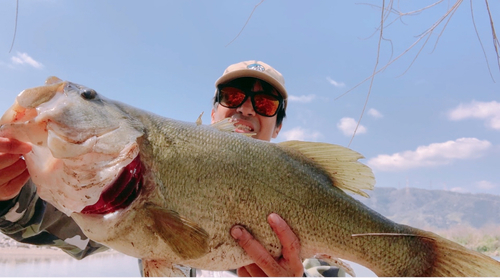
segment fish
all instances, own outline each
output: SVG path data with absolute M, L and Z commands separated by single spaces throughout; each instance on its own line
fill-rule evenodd
M 379 276 L 500 276 L 500 262 L 430 232 L 393 222 L 354 199 L 351 194 L 366 196 L 376 183 L 372 169 L 358 161 L 364 157 L 353 150 L 337 145 L 319 142 L 289 141 L 274 143 L 250 138 L 234 132 L 234 126 L 228 121 L 209 125 L 180 121 L 160 116 L 105 97 L 92 88 L 49 76 L 44 85 L 22 91 L 0 120 L 0 136 L 31 143 L 32 151 L 24 156 L 32 181 L 36 184 L 38 195 L 72 218 L 89 238 L 125 254 L 142 259 L 145 276 L 184 276 L 186 267 L 218 271 L 238 268 L 253 262 L 230 235 L 231 226 L 242 225 L 277 259 L 281 254 L 280 242 L 266 221 L 268 214 L 278 213 L 301 241 L 300 258 L 319 258 L 350 270 L 344 259 L 363 265 Z

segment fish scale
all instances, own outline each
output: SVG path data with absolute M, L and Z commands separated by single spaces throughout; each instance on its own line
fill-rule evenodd
M 500 276 L 500 263 L 488 257 L 431 233 L 393 222 L 365 206 L 342 190 L 367 195 L 363 190 L 373 188 L 374 178 L 371 169 L 357 161 L 362 155 L 343 147 L 324 143 L 291 141 L 276 144 L 249 138 L 233 132 L 224 125 L 205 126 L 166 118 L 105 98 L 87 87 L 50 78 L 48 85 L 23 91 L 0 121 L 0 135 L 33 143 L 30 138 L 45 138 L 26 157 L 29 171 L 40 190 L 40 196 L 71 216 L 89 238 L 129 255 L 143 259 L 145 275 L 166 276 L 186 274 L 177 266 L 214 270 L 234 269 L 253 262 L 230 236 L 229 230 L 236 224 L 243 225 L 277 258 L 282 254 L 280 242 L 265 220 L 272 211 L 283 217 L 300 240 L 302 258 L 317 256 L 335 264 L 341 258 L 356 262 L 369 268 L 380 276 Z M 136 192 L 120 183 L 119 171 L 139 157 L 142 170 L 142 189 L 131 195 L 129 206 L 104 213 L 81 213 L 82 208 L 94 204 L 107 188 L 126 192 Z M 65 172 L 39 167 L 48 161 L 64 164 L 69 170 L 80 173 L 94 172 L 91 192 L 84 187 L 66 191 Z M 56 135 L 40 128 L 47 120 L 64 140 L 50 141 L 50 137 Z M 77 143 L 94 137 L 97 147 Z M 64 194 L 56 195 L 51 192 L 63 190 Z M 81 194 L 93 194 L 85 199 Z

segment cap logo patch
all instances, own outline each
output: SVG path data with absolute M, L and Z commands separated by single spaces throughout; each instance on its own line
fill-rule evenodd
M 265 69 L 262 65 L 255 63 L 253 64 L 251 64 L 246 67 L 249 69 L 255 70 L 263 72 L 265 71 Z

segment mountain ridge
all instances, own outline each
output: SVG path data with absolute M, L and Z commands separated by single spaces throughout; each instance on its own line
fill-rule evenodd
M 476 228 L 481 228 L 492 225 L 496 226 L 500 226 L 500 196 L 481 193 L 462 193 L 443 190 L 431 190 L 408 187 L 400 189 L 389 187 L 376 187 L 373 191 L 369 192 L 370 198 L 366 198 L 359 196 L 353 196 L 353 197 L 372 209 L 395 222 L 425 229 L 431 228 L 448 229 L 455 226 L 468 226 Z

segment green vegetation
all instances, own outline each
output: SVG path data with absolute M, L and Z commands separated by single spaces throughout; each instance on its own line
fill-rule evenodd
M 433 232 L 448 239 L 456 242 L 470 249 L 478 251 L 486 255 L 500 257 L 500 208 L 500 195 L 461 193 L 442 190 L 428 190 L 408 187 L 399 189 L 387 187 L 375 187 L 368 198 L 354 196 L 356 199 L 395 222 L 408 225 L 417 228 Z
M 468 248 L 482 253 L 486 255 L 493 256 L 500 256 L 500 226 L 486 226 L 479 229 L 468 226 L 456 226 L 446 229 L 428 229 L 448 239 L 456 242 Z

